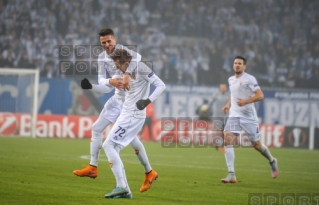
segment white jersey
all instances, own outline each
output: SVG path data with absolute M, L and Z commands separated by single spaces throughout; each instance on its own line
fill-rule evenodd
M 258 119 L 254 103 L 246 104 L 247 105 L 241 107 L 237 105 L 238 98 L 245 99 L 247 99 L 253 96 L 255 91 L 259 89 L 261 89 L 260 88 L 255 77 L 247 73 L 245 73 L 237 79 L 234 75 L 228 79 L 229 87 L 231 95 L 231 105 L 229 113 L 229 117 L 237 117 L 242 118 L 248 121 L 254 122 L 258 122 Z
M 123 76 L 122 72 L 119 71 L 116 67 L 113 60 L 110 57 L 106 52 L 107 51 L 104 51 L 99 55 L 98 60 L 98 80 L 99 84 L 106 85 L 110 85 L 109 83 L 109 79 L 115 77 Z M 136 68 L 136 64 L 141 60 L 141 55 L 133 51 L 122 45 L 118 44 L 115 47 L 115 49 L 123 49 L 127 51 L 132 55 L 132 59 L 130 65 L 128 69 L 132 70 Z M 120 99 L 124 99 L 125 94 L 124 91 L 118 90 L 120 89 L 115 88 L 115 95 Z
M 140 62 L 135 72 L 133 72 L 131 76 L 130 81 L 131 89 L 125 92 L 125 100 L 124 100 L 122 113 L 130 115 L 136 118 L 146 118 L 146 109 L 142 110 L 137 109 L 136 102 L 141 99 L 149 99 L 153 102 L 165 89 L 165 85 L 155 74 L 147 65 L 142 62 Z M 153 93 L 149 97 L 150 91 L 150 83 L 155 84 L 156 88 Z

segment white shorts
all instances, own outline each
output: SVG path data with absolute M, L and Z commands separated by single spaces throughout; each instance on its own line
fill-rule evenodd
M 120 114 L 122 110 L 123 102 L 124 101 L 120 99 L 115 95 L 113 95 L 105 104 L 103 109 L 100 114 L 100 118 L 101 116 L 104 118 L 108 120 L 113 123 L 115 123 Z
M 259 129 L 259 127 L 258 122 L 249 122 L 244 119 L 240 118 L 228 118 L 226 124 L 224 128 L 224 132 L 228 131 L 234 133 L 240 136 L 241 130 L 244 130 L 246 134 L 250 141 L 254 142 L 260 140 Z
M 117 120 L 115 124 L 113 126 L 111 130 L 108 135 L 107 140 L 110 140 L 125 147 L 131 143 L 137 135 L 140 130 L 141 130 L 145 120 L 145 118 L 136 118 L 131 115 L 126 114 L 122 114 Z

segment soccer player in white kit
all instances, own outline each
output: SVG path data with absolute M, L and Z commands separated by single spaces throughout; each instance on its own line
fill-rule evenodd
M 228 170 L 228 176 L 220 180 L 224 183 L 236 183 L 236 178 L 234 168 L 234 161 L 235 157 L 233 145 L 234 139 L 240 135 L 241 129 L 245 131 L 254 148 L 262 154 L 269 161 L 271 168 L 273 178 L 276 178 L 278 174 L 278 170 L 277 159 L 272 156 L 268 148 L 260 142 L 258 119 L 256 111 L 253 103 L 262 100 L 264 97 L 263 93 L 260 88 L 255 77 L 245 72 L 246 68 L 246 59 L 241 56 L 237 56 L 234 61 L 233 67 L 235 75 L 230 77 L 228 80 L 230 92 L 230 98 L 226 104 L 222 109 L 225 114 L 229 111 L 229 117 L 224 128 L 225 146 L 225 157 Z
M 127 182 L 123 164 L 119 154 L 119 152 L 132 142 L 137 139 L 137 134 L 141 129 L 145 120 L 146 114 L 146 109 L 147 105 L 154 101 L 166 88 L 165 84 L 154 73 L 147 65 L 142 62 L 139 62 L 134 75 L 133 73 L 130 80 L 131 89 L 125 92 L 125 98 L 122 111 L 119 117 L 109 133 L 108 138 L 104 141 L 103 146 L 111 168 L 116 180 L 116 187 L 109 193 L 105 195 L 105 198 L 121 198 L 129 192 L 129 187 Z M 116 67 L 124 73 L 129 65 L 132 58 L 130 54 L 125 49 L 117 49 L 109 56 L 114 60 Z M 151 169 L 145 176 L 144 181 L 140 189 L 140 193 L 149 189 L 154 181 L 158 176 L 157 172 Z M 156 87 L 152 94 L 149 97 L 150 88 L 150 84 L 152 84 Z
M 94 123 L 92 127 L 92 136 L 90 146 L 90 154 L 91 156 L 89 165 L 83 169 L 79 170 L 74 170 L 73 173 L 78 176 L 96 178 L 98 175 L 98 168 L 97 170 L 99 154 L 102 144 L 103 139 L 102 134 L 105 128 L 116 121 L 119 116 L 122 109 L 122 105 L 124 100 L 124 92 L 122 83 L 123 73 L 117 70 L 112 59 L 108 56 L 117 48 L 122 48 L 128 51 L 133 57 L 131 62 L 127 70 L 131 71 L 136 68 L 137 62 L 141 60 L 140 54 L 134 52 L 123 46 L 116 43 L 116 38 L 113 33 L 112 29 L 106 28 L 99 31 L 100 41 L 105 51 L 100 54 L 98 59 L 99 69 L 99 73 L 98 77 L 99 85 L 93 85 L 86 79 L 81 80 L 81 87 L 84 89 L 91 89 L 94 91 L 105 93 L 111 92 L 115 86 L 115 93 L 105 104 L 98 118 Z M 136 138 L 131 144 L 139 160 L 144 167 L 146 173 L 148 172 L 150 166 L 145 151 L 144 147 L 140 140 Z M 125 74 L 126 75 L 129 79 L 129 75 Z M 107 74 L 110 78 L 107 78 Z

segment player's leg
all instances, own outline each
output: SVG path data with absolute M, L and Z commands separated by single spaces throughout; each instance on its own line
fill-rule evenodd
M 106 153 L 109 160 L 112 164 L 112 170 L 117 182 L 116 188 L 110 193 L 104 197 L 111 198 L 122 198 L 130 192 L 127 187 L 123 188 L 124 187 L 123 183 L 127 183 L 124 176 L 126 174 L 122 171 L 120 174 L 118 166 L 114 166 L 114 162 L 119 162 L 119 156 L 117 157 L 114 152 L 112 148 L 112 143 L 125 147 L 133 141 L 136 136 L 138 132 L 142 127 L 144 122 L 144 119 L 135 118 L 130 115 L 121 115 L 116 122 L 112 128 L 108 136 L 107 140 L 103 143 L 103 147 Z M 121 194 L 126 191 L 124 190 L 129 191 L 125 194 Z M 114 197 L 116 195 L 119 197 Z
M 270 151 L 267 146 L 262 143 L 261 144 L 259 132 L 258 123 L 241 123 L 241 126 L 247 135 L 249 139 L 252 143 L 253 147 L 265 157 L 269 162 L 271 167 L 272 175 L 273 178 L 276 178 L 278 174 L 278 168 L 277 159 L 273 157 Z
M 103 132 L 112 122 L 100 116 L 94 124 L 93 123 L 92 130 L 92 136 L 90 146 L 90 152 L 91 156 L 90 161 L 90 165 L 96 166 L 97 167 L 98 165 L 99 153 L 102 146 L 103 136 L 102 137 Z
M 230 132 L 226 131 L 224 134 L 225 140 L 225 151 L 224 156 L 225 154 L 225 159 L 228 170 L 228 175 L 224 178 L 220 180 L 224 183 L 236 183 L 237 180 L 236 179 L 234 165 L 235 155 L 233 145 L 234 140 L 237 140 L 237 134 L 235 133 Z
M 102 134 L 104 129 L 111 124 L 111 122 L 100 115 L 99 117 L 94 123 L 92 127 L 92 135 L 90 145 L 90 164 L 86 167 L 84 169 L 78 170 L 74 170 L 73 173 L 78 176 L 83 177 L 87 177 L 96 178 L 98 175 L 98 168 L 97 170 L 99 154 L 102 144 L 103 137 Z
M 133 148 L 138 159 L 143 166 L 144 168 L 145 173 L 147 173 L 151 171 L 152 169 L 149 162 L 144 146 L 140 140 L 139 140 L 137 136 L 136 136 L 130 144 L 132 148 Z
M 154 180 L 156 180 L 158 176 L 157 172 L 154 170 L 152 170 L 151 166 L 148 159 L 144 146 L 137 136 L 136 136 L 132 142 L 130 144 L 135 151 L 135 153 L 137 157 L 143 166 L 144 168 L 145 174 L 144 181 L 140 189 L 140 192 L 144 192 L 148 190 L 151 186 Z
M 237 143 L 237 139 L 239 134 L 240 134 L 239 120 L 238 118 L 228 118 L 224 130 L 224 135 L 225 159 L 228 170 L 228 173 L 226 177 L 220 180 L 224 183 L 236 183 L 237 181 L 235 174 L 234 163 L 235 158 L 234 147 Z
M 119 155 L 120 150 L 124 148 L 124 146 L 114 142 L 108 138 L 107 138 L 103 144 L 103 147 L 105 151 L 109 163 L 116 180 L 116 185 L 114 189 L 109 193 L 105 195 L 105 198 L 119 198 L 124 195 L 128 194 L 130 192 L 128 188 L 123 164 L 121 159 Z
M 96 178 L 98 175 L 98 169 L 97 169 L 100 150 L 102 146 L 103 136 L 102 137 L 103 132 L 110 124 L 115 122 L 119 115 L 121 111 L 122 106 L 122 102 L 118 100 L 117 100 L 116 96 L 113 96 L 106 102 L 103 109 L 100 114 L 98 119 L 93 123 L 92 130 L 92 135 L 90 145 L 90 164 L 86 167 L 84 169 L 78 170 L 74 170 L 73 173 L 78 176 Z

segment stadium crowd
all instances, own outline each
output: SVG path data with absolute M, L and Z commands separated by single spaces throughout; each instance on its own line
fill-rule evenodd
M 232 75 L 232 63 L 235 56 L 240 54 L 248 58 L 247 72 L 255 75 L 261 86 L 287 88 L 319 88 L 319 9 L 319 2 L 314 0 L 305 1 L 301 0 L 266 0 L 262 1 L 250 0 L 176 0 L 89 0 L 85 1 L 69 0 L 5 0 L 0 2 L 0 67 L 40 69 L 42 77 L 62 77 L 59 73 L 59 45 L 99 45 L 98 33 L 101 28 L 108 27 L 113 29 L 117 37 L 117 42 L 124 45 L 137 45 L 137 51 L 143 56 L 143 60 L 152 62 L 154 71 L 168 84 L 205 85 L 217 85 L 222 82 L 226 82 L 228 77 Z

